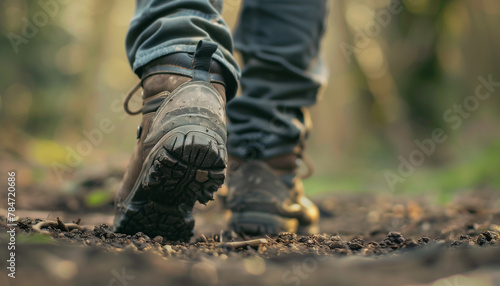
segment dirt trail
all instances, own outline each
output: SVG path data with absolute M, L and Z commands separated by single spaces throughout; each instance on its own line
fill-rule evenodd
M 322 214 L 321 226 L 323 234 L 303 236 L 285 233 L 274 237 L 260 237 L 255 242 L 253 237 L 243 237 L 225 230 L 222 212 L 217 204 L 196 208 L 196 234 L 190 243 L 166 242 L 160 237 L 151 238 L 141 233 L 132 236 L 113 233 L 108 225 L 97 223 L 112 218 L 108 204 L 99 209 L 58 210 L 57 214 L 68 224 L 80 217 L 85 228 L 65 224 L 61 222 L 42 225 L 37 223 L 55 219 L 52 211 L 38 207 L 36 212 L 18 210 L 18 215 L 26 214 L 33 216 L 18 220 L 16 257 L 18 279 L 6 281 L 5 268 L 0 269 L 0 285 L 26 285 L 33 281 L 46 285 L 86 285 L 90 283 L 114 285 L 140 285 L 148 282 L 189 285 L 221 285 L 266 283 L 292 285 L 420 285 L 438 280 L 435 285 L 500 285 L 500 196 L 498 192 L 477 192 L 458 196 L 447 206 L 436 205 L 423 198 L 401 198 L 385 194 L 329 195 L 316 199 Z M 0 237 L 2 244 L 6 242 L 5 231 L 7 227 L 2 216 Z M 6 257 L 8 249 L 1 247 L 1 257 Z M 91 224 L 85 218 L 92 218 Z

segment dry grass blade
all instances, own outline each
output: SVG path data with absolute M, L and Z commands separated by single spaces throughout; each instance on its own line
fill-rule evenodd
M 222 243 L 218 244 L 218 246 L 223 247 L 230 247 L 234 249 L 244 247 L 246 246 L 257 247 L 268 243 L 268 241 L 269 240 L 261 238 L 263 239 L 256 239 L 243 241 L 229 242 Z

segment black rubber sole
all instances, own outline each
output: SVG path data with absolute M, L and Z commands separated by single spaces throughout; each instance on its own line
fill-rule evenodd
M 243 212 L 241 213 L 232 213 L 228 224 L 231 229 L 237 233 L 241 233 L 252 236 L 271 235 L 276 235 L 283 232 L 297 232 L 299 225 L 298 220 L 293 218 L 286 218 L 273 214 L 261 212 Z
M 297 219 L 284 217 L 274 214 L 262 212 L 244 212 L 240 213 L 231 213 L 228 224 L 229 228 L 239 234 L 242 233 L 251 236 L 276 235 L 285 232 L 292 232 L 303 235 L 319 233 L 319 225 L 316 223 L 305 225 L 301 225 Z
M 151 237 L 161 236 L 170 241 L 189 241 L 193 235 L 194 221 L 192 214 L 192 209 L 196 201 L 204 204 L 213 199 L 215 193 L 223 184 L 225 177 L 225 169 L 227 165 L 227 153 L 224 140 L 214 132 L 199 126 L 183 126 L 175 129 L 166 134 L 155 146 L 143 165 L 140 177 L 129 196 L 125 201 L 123 209 L 118 211 L 114 223 L 116 232 L 131 234 L 142 232 Z

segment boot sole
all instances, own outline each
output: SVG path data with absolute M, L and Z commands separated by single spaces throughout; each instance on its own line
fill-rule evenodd
M 237 233 L 243 233 L 250 236 L 269 235 L 276 235 L 283 232 L 297 232 L 299 225 L 298 220 L 294 218 L 285 218 L 281 216 L 262 212 L 246 212 L 236 213 L 237 212 L 231 214 L 229 222 L 229 227 Z
M 125 201 L 123 209 L 115 216 L 115 232 L 130 234 L 142 232 L 151 237 L 160 236 L 169 241 L 189 241 L 193 235 L 194 221 L 192 214 L 193 206 L 197 201 L 204 204 L 213 199 L 214 194 L 223 184 L 225 177 L 225 169 L 227 165 L 227 153 L 224 140 L 216 133 L 197 125 L 189 125 L 175 128 L 166 134 L 155 146 L 143 165 L 141 173 L 132 191 Z
M 296 218 L 287 218 L 273 214 L 261 212 L 244 212 L 242 213 L 231 213 L 229 221 L 229 227 L 237 233 L 243 233 L 251 236 L 272 235 L 276 235 L 283 232 L 292 232 L 303 235 L 319 233 L 319 225 L 315 223 L 308 225 L 301 225 Z

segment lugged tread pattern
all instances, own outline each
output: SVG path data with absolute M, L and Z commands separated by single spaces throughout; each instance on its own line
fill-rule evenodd
M 272 235 L 276 235 L 285 232 L 291 232 L 287 229 L 283 229 L 279 228 L 272 224 L 258 223 L 234 223 L 230 225 L 230 226 L 233 231 L 238 234 L 244 234 L 250 236 Z
M 143 168 L 139 181 L 123 211 L 116 216 L 115 223 L 117 232 L 132 234 L 142 232 L 151 237 L 161 236 L 170 241 L 189 241 L 193 234 L 194 222 L 192 215 L 193 206 L 197 201 L 203 204 L 213 200 L 214 194 L 224 182 L 227 162 L 227 153 L 224 142 L 220 142 L 210 135 L 197 131 L 190 131 L 188 125 L 168 133 L 160 147 L 153 151 Z
M 296 219 L 283 217 L 276 215 L 262 213 L 262 216 L 252 216 L 251 214 L 233 213 L 229 222 L 229 228 L 238 233 L 252 236 L 269 235 L 276 235 L 283 232 L 297 232 L 298 222 Z

